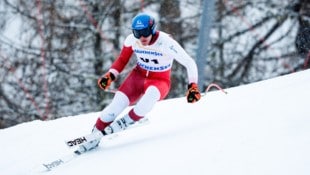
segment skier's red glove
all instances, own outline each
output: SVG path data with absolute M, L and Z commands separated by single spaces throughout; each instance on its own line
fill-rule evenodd
M 109 72 L 107 72 L 107 73 L 100 77 L 97 82 L 99 87 L 104 90 L 105 90 L 110 86 L 111 82 L 115 80 L 115 77 L 113 73 Z
M 194 103 L 198 101 L 199 99 L 200 101 L 201 95 L 199 89 L 196 83 L 192 83 L 188 85 L 188 90 L 186 94 L 187 99 L 188 103 Z

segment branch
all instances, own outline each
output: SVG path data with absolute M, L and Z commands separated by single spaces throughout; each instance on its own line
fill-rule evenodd
M 9 108 L 15 111 L 18 111 L 18 106 L 12 102 L 11 101 L 5 94 L 3 91 L 3 89 L 1 85 L 0 86 L 0 95 L 4 101 L 8 106 L 8 108 Z
M 253 57 L 255 53 L 255 50 L 262 46 L 267 39 L 284 23 L 287 18 L 287 15 L 283 15 L 285 16 L 281 16 L 269 31 L 267 34 L 255 43 L 248 53 L 240 62 L 230 75 L 228 75 L 228 78 L 231 79 L 236 76 L 236 75 L 242 68 L 243 66 L 243 70 L 240 77 L 238 78 L 240 79 L 246 75 L 248 73 L 249 69 L 254 57 Z

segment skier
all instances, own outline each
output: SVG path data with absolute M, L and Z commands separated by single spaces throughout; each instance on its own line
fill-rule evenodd
M 164 99 L 168 94 L 170 87 L 170 76 L 173 60 L 175 60 L 184 66 L 187 70 L 188 82 L 188 89 L 186 93 L 188 103 L 193 103 L 199 100 L 201 96 L 197 84 L 198 79 L 197 66 L 195 62 L 184 50 L 179 44 L 166 33 L 156 30 L 156 24 L 154 18 L 145 13 L 140 13 L 132 19 L 132 34 L 128 35 L 124 42 L 123 47 L 119 55 L 110 68 L 107 73 L 98 79 L 98 85 L 101 89 L 106 90 L 124 68 L 133 54 L 137 56 L 137 64 L 120 86 L 111 103 L 103 110 L 98 118 L 92 131 L 94 133 L 101 132 L 105 135 L 120 131 L 125 129 L 130 125 L 143 118 L 147 113 L 151 111 L 157 101 Z M 100 139 L 84 144 L 79 147 L 80 152 L 85 152 L 98 146 Z M 134 103 L 137 103 L 126 115 L 116 121 L 116 118 L 125 108 Z

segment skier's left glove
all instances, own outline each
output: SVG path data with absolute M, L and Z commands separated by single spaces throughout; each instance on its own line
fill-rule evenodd
M 99 78 L 97 84 L 98 82 L 98 86 L 102 89 L 105 90 L 110 86 L 111 82 L 115 80 L 115 75 L 113 73 L 109 72 L 105 74 Z
M 201 96 L 198 86 L 196 83 L 192 83 L 188 85 L 188 90 L 186 94 L 188 104 L 189 103 L 194 103 L 200 100 Z

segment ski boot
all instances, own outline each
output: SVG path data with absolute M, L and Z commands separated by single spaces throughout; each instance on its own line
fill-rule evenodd
M 103 134 L 106 135 L 118 132 L 124 130 L 130 126 L 131 125 L 135 123 L 136 122 L 132 120 L 129 116 L 130 115 L 125 115 L 125 116 L 115 121 L 108 126 L 104 129 Z
M 128 115 L 125 115 L 125 116 L 115 121 L 109 125 L 102 131 L 98 130 L 95 125 L 91 133 L 98 134 L 98 132 L 100 132 L 102 133 L 102 137 L 98 139 L 91 141 L 88 142 L 79 146 L 79 147 L 75 153 L 80 154 L 87 151 L 94 149 L 99 146 L 100 141 L 103 136 L 111 134 L 124 130 L 129 126 L 135 123 L 134 122 Z
M 96 146 L 97 148 L 99 144 L 102 137 L 104 136 L 102 132 L 102 136 L 101 138 L 90 141 L 79 146 L 79 147 L 75 152 L 76 154 L 80 154 L 91 150 L 96 148 Z M 99 134 L 97 133 L 102 131 L 99 130 L 94 126 L 93 130 L 92 128 L 92 133 L 97 134 Z

